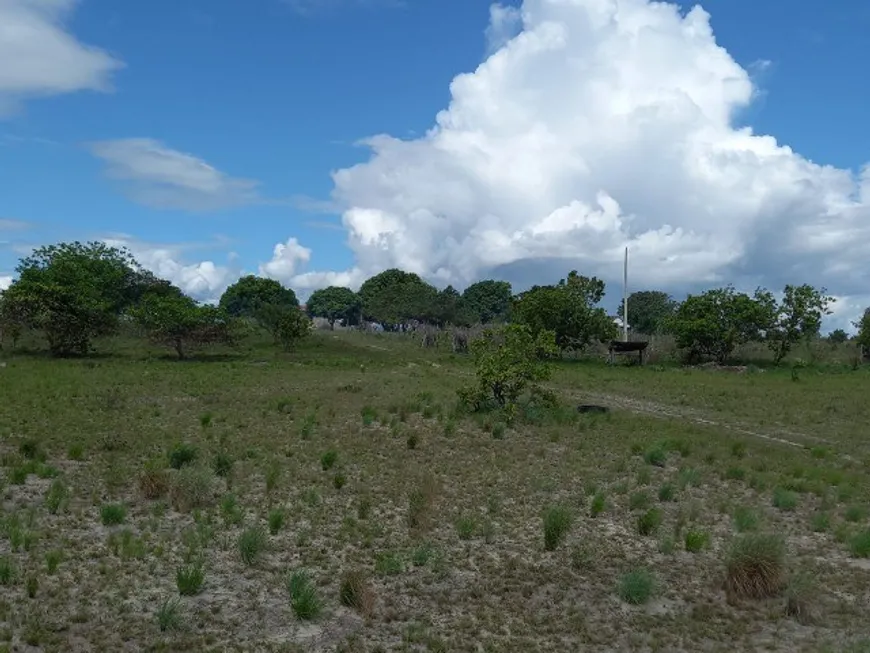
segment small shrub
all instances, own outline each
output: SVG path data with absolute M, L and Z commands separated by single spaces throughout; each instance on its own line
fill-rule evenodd
M 774 489 L 772 501 L 774 506 L 775 507 L 783 511 L 792 511 L 796 508 L 798 501 L 798 495 L 794 492 L 778 487 Z
M 375 564 L 375 570 L 378 575 L 385 576 L 397 575 L 403 572 L 404 568 L 401 560 L 394 552 L 382 552 L 376 555 Z
M 366 520 L 369 516 L 371 511 L 372 505 L 371 500 L 367 497 L 363 497 L 358 500 L 357 506 L 357 515 L 358 519 L 362 520 Z
M 285 521 L 285 513 L 281 508 L 270 510 L 268 518 L 269 533 L 274 536 L 282 529 Z
M 685 535 L 685 550 L 692 553 L 697 553 L 709 546 L 710 540 L 710 534 L 704 531 L 689 530 Z
M 764 534 L 741 535 L 733 541 L 726 559 L 726 590 L 729 595 L 740 598 L 763 598 L 775 596 L 782 590 L 784 584 L 785 546 L 783 539 L 779 536 Z
M 270 494 L 275 490 L 280 479 L 281 472 L 281 468 L 278 461 L 272 461 L 266 471 L 265 476 L 266 493 Z
M 733 518 L 736 530 L 741 533 L 749 532 L 753 532 L 757 530 L 759 523 L 758 515 L 751 509 L 744 507 L 738 507 L 734 512 Z
M 56 479 L 51 484 L 45 498 L 45 505 L 50 514 L 57 514 L 65 506 L 69 496 L 69 492 L 65 484 L 60 479 Z
M 669 483 L 664 483 L 666 484 L 661 485 L 658 492 L 658 498 L 660 502 L 670 502 L 674 501 L 675 495 L 675 490 L 673 485 Z
M 658 548 L 659 552 L 665 555 L 672 555 L 676 548 L 676 543 L 673 537 L 669 536 L 664 536 L 659 542 Z
M 190 564 L 178 568 L 176 575 L 176 582 L 179 593 L 184 596 L 192 596 L 201 593 L 204 577 L 204 567 L 202 561 L 198 560 Z
M 505 422 L 496 422 L 493 426 L 491 435 L 495 439 L 500 440 L 504 439 L 506 428 Z
M 26 440 L 19 445 L 19 451 L 20 455 L 29 460 L 32 460 L 40 463 L 45 462 L 47 456 L 39 443 L 34 440 Z
M 419 443 L 419 435 L 415 432 L 411 432 L 408 436 L 406 441 L 406 445 L 408 449 L 412 450 L 416 449 Z
M 118 525 L 124 523 L 126 516 L 127 510 L 124 505 L 115 503 L 117 504 L 106 504 L 101 507 L 100 514 L 102 523 L 106 526 Z
M 859 522 L 864 520 L 867 515 L 866 507 L 862 505 L 849 505 L 846 510 L 844 516 L 847 522 Z
M 567 534 L 571 527 L 573 519 L 571 513 L 567 507 L 556 505 L 548 508 L 545 512 L 543 517 L 544 537 L 545 550 L 551 551 L 555 549 Z
M 254 526 L 244 530 L 239 537 L 238 542 L 238 547 L 241 559 L 248 566 L 255 564 L 267 546 L 267 539 L 266 534 L 262 528 L 258 526 Z
M 737 466 L 732 466 L 727 469 L 725 474 L 725 478 L 729 480 L 737 480 L 741 481 L 745 479 L 746 475 L 746 471 L 744 468 Z
M 365 616 L 369 616 L 373 613 L 375 600 L 373 589 L 362 572 L 354 570 L 344 574 L 340 582 L 339 595 L 341 604 L 358 611 Z
M 295 615 L 302 620 L 312 620 L 317 618 L 320 614 L 322 610 L 322 604 L 315 586 L 308 576 L 304 571 L 296 571 L 290 577 L 288 581 L 288 589 L 290 596 L 291 607 Z
M 792 617 L 802 625 L 812 625 L 817 619 L 817 611 L 815 605 L 815 598 L 818 594 L 818 589 L 810 576 L 801 574 L 791 578 L 785 591 L 786 597 L 785 611 L 786 615 Z
M 187 512 L 198 509 L 203 509 L 211 505 L 214 499 L 214 478 L 210 469 L 200 466 L 186 466 L 177 473 L 172 480 L 170 488 L 170 501 L 173 507 L 180 512 Z
M 38 577 L 32 575 L 27 577 L 25 585 L 26 585 L 26 590 L 28 597 L 32 599 L 35 598 L 38 591 L 39 585 Z
M 362 422 L 364 426 L 371 426 L 377 419 L 378 414 L 376 409 L 370 406 L 364 406 L 361 411 Z
M 632 605 L 640 605 L 646 603 L 652 595 L 654 589 L 655 581 L 653 575 L 647 569 L 635 569 L 621 576 L 618 586 L 618 595 L 625 602 Z
M 741 441 L 737 441 L 732 444 L 731 449 L 731 455 L 736 458 L 741 459 L 745 457 L 747 448 L 746 443 Z
M 46 552 L 45 557 L 47 571 L 49 575 L 53 575 L 56 571 L 63 558 L 62 552 L 58 550 L 54 550 Z
M 412 530 L 426 530 L 431 524 L 431 518 L 437 490 L 435 479 L 430 476 L 426 476 L 423 480 L 419 487 L 411 492 L 409 496 L 408 521 L 409 528 Z
M 144 498 L 148 500 L 154 500 L 162 497 L 168 492 L 169 484 L 169 476 L 165 469 L 160 468 L 159 464 L 155 461 L 147 464 L 145 468 L 139 477 L 139 485 L 140 491 Z
M 0 585 L 7 586 L 12 584 L 16 577 L 16 568 L 12 559 L 8 556 L 2 556 L 0 559 Z
M 643 467 L 638 470 L 637 475 L 637 485 L 642 486 L 649 485 L 652 479 L 650 469 L 647 467 Z
M 177 443 L 168 454 L 170 466 L 174 469 L 180 469 L 185 466 L 194 464 L 198 456 L 198 451 L 196 447 L 187 443 Z
M 811 527 L 814 533 L 825 532 L 829 530 L 831 525 L 831 519 L 829 514 L 820 510 L 819 512 L 814 513 L 811 519 Z
M 220 504 L 220 509 L 221 515 L 227 525 L 240 525 L 244 519 L 244 514 L 237 502 L 237 497 L 231 493 L 224 496 Z
M 322 455 L 320 460 L 323 471 L 327 471 L 333 467 L 337 461 L 338 457 L 338 453 L 334 450 L 329 450 Z
M 476 522 L 472 517 L 464 516 L 457 520 L 456 525 L 457 534 L 460 540 L 470 540 L 474 535 L 476 528 Z
M 856 558 L 870 558 L 870 530 L 866 530 L 853 536 L 852 537 L 849 543 L 851 555 Z
M 158 608 L 157 615 L 158 626 L 161 632 L 176 630 L 181 626 L 181 606 L 179 598 L 172 598 L 164 601 Z
M 412 554 L 412 564 L 415 566 L 425 566 L 435 553 L 435 551 L 430 543 L 426 542 L 415 549 Z
M 696 469 L 689 467 L 685 467 L 680 470 L 678 476 L 678 484 L 681 490 L 691 486 L 696 486 L 700 485 L 700 479 L 701 481 L 700 473 Z
M 590 506 L 590 516 L 594 518 L 601 514 L 606 508 L 606 498 L 604 494 L 598 491 L 592 498 Z
M 662 446 L 656 446 L 646 451 L 644 455 L 644 459 L 648 464 L 659 467 L 665 467 L 667 460 L 667 452 Z
M 629 499 L 629 506 L 630 510 L 637 510 L 646 508 L 649 506 L 650 502 L 649 494 L 645 491 L 637 491 L 632 493 Z
M 67 456 L 70 460 L 75 461 L 82 461 L 84 458 L 84 447 L 80 444 L 73 444 L 69 446 L 67 452 Z
M 663 518 L 662 511 L 657 508 L 653 508 L 638 517 L 637 526 L 639 534 L 646 536 L 654 534 L 658 529 L 662 522 Z
M 212 467 L 215 474 L 220 477 L 229 477 L 233 468 L 234 462 L 231 456 L 226 452 L 218 452 L 215 456 L 212 463 Z

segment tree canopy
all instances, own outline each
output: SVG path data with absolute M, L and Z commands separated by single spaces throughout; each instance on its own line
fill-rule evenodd
M 48 341 L 51 352 L 56 355 L 84 354 L 89 351 L 93 338 L 116 331 L 121 312 L 142 294 L 143 286 L 153 283 L 153 276 L 143 273 L 128 251 L 97 242 L 85 243 L 71 242 L 37 248 L 30 256 L 22 259 L 16 269 L 17 278 L 4 294 L 4 314 L 14 316 L 18 323 L 43 333 Z
M 649 335 L 654 335 L 662 332 L 668 319 L 674 314 L 678 304 L 671 296 L 664 292 L 652 290 L 645 290 L 631 293 L 628 298 L 628 323 L 633 332 Z M 624 315 L 624 300 L 620 300 L 618 312 L 621 319 Z
M 505 281 L 483 280 L 468 286 L 462 294 L 462 299 L 465 307 L 473 321 L 485 324 L 496 322 L 504 322 L 508 320 L 510 313 L 512 298 L 511 284 Z
M 437 289 L 424 281 L 416 274 L 392 268 L 370 278 L 362 284 L 359 293 L 362 303 L 362 310 L 364 319 L 381 323 L 386 328 L 392 328 L 415 319 L 419 319 L 434 302 L 438 294 Z
M 357 324 L 360 320 L 361 310 L 361 297 L 346 287 L 331 286 L 313 292 L 308 301 L 306 306 L 308 314 L 314 317 L 318 317 L 329 320 L 330 328 L 334 328 L 335 321 L 344 320 L 347 325 Z
M 605 310 L 597 306 L 604 295 L 605 283 L 595 277 L 580 276 L 576 271 L 572 271 L 555 286 L 535 286 L 518 296 L 513 304 L 512 315 L 516 322 L 528 325 L 535 336 L 542 331 L 554 331 L 556 343 L 560 350 L 581 350 L 594 340 L 605 341 L 616 336 L 616 326 Z
M 246 275 L 228 287 L 221 297 L 218 305 L 231 316 L 240 317 L 255 317 L 259 309 L 263 306 L 269 304 L 273 305 L 299 307 L 299 302 L 294 291 L 281 285 L 278 281 L 252 275 Z

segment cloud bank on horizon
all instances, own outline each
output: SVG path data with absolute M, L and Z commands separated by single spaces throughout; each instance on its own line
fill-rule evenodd
M 441 285 L 462 286 L 485 277 L 507 278 L 518 287 L 557 280 L 573 269 L 611 281 L 620 279 L 623 248 L 631 249 L 633 286 L 680 293 L 732 282 L 749 290 L 759 284 L 777 290 L 786 282 L 822 284 L 839 297 L 832 322 L 844 326 L 870 302 L 870 269 L 864 264 L 870 253 L 870 166 L 856 172 L 813 163 L 770 137 L 736 125 L 736 118 L 756 97 L 750 74 L 716 43 L 708 14 L 699 6 L 684 14 L 674 5 L 646 0 L 525 0 L 520 8 L 494 5 L 484 34 L 489 54 L 476 70 L 454 77 L 449 105 L 437 114 L 434 126 L 420 139 L 400 139 L 383 134 L 365 139 L 372 152 L 367 162 L 334 172 L 332 203 L 340 207 L 355 265 L 348 270 L 306 270 L 313 253 L 293 236 L 275 246 L 270 260 L 260 262 L 258 272 L 288 284 L 301 293 L 332 284 L 356 287 L 367 277 L 393 266 L 408 270 Z M 124 65 L 105 52 L 79 42 L 64 29 L 63 20 L 75 0 L 0 0 L 0 24 L 16 28 L 0 39 L 0 61 L 29 61 L 22 69 L 0 65 L 0 113 L 12 111 L 25 99 L 82 90 L 109 91 L 112 73 Z M 261 201 L 256 181 L 228 176 L 202 160 L 150 138 L 92 143 L 92 152 L 106 162 L 108 175 L 122 181 L 133 199 L 151 207 L 211 210 Z M 141 262 L 199 299 L 214 300 L 243 270 L 233 262 L 181 264 L 184 250 L 115 238 L 116 244 L 128 244 Z

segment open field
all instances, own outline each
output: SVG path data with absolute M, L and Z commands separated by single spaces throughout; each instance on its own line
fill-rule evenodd
M 0 372 L 0 650 L 29 651 L 620 651 L 870 651 L 870 438 L 870 371 L 843 367 L 734 372 L 654 366 L 613 368 L 586 362 L 560 364 L 550 384 L 564 401 L 564 410 L 526 414 L 510 428 L 492 417 L 457 414 L 455 390 L 474 373 L 468 359 L 422 349 L 403 337 L 319 333 L 290 355 L 263 348 L 181 363 L 120 343 L 114 355 L 74 361 L 8 355 Z M 784 535 L 786 547 L 781 589 L 772 598 L 746 599 L 725 590 L 726 562 L 734 542 L 755 533 Z M 578 414 L 573 407 L 582 402 L 608 405 L 608 414 Z

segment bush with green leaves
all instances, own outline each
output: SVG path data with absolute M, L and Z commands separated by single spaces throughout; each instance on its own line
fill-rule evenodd
M 619 580 L 617 591 L 620 598 L 627 603 L 631 605 L 640 605 L 646 603 L 651 597 L 655 588 L 655 578 L 649 570 L 642 568 L 630 571 L 622 575 Z
M 516 414 L 519 400 L 524 393 L 534 398 L 551 402 L 553 397 L 538 384 L 550 377 L 551 369 L 544 359 L 557 353 L 553 332 L 543 331 L 534 337 L 530 328 L 524 325 L 512 324 L 502 328 L 484 330 L 482 337 L 471 342 L 471 351 L 475 362 L 476 384 L 461 388 L 458 393 L 461 404 L 474 412 L 494 408 L 503 409 L 509 419 Z
M 545 549 L 549 551 L 554 550 L 565 537 L 569 531 L 573 521 L 573 517 L 570 510 L 565 506 L 559 505 L 555 505 L 548 508 L 545 512 L 543 517 L 544 537 Z
M 300 341 L 309 335 L 313 328 L 313 324 L 306 314 L 296 307 L 282 305 L 268 304 L 260 307 L 257 313 L 257 321 L 271 333 L 276 344 L 280 344 L 285 351 L 290 351 Z
M 323 606 L 315 585 L 304 571 L 296 571 L 291 574 L 288 580 L 288 589 L 290 596 L 291 607 L 295 615 L 302 620 L 311 620 L 315 619 L 320 615 Z

